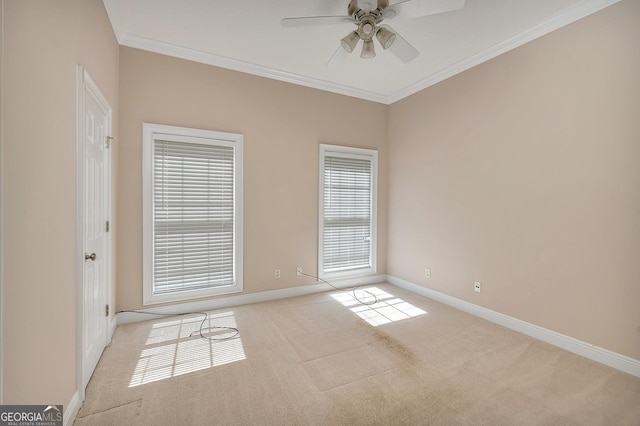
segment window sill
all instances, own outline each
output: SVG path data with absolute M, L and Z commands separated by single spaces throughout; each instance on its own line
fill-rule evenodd
M 196 299 L 239 293 L 243 291 L 242 285 L 234 285 L 206 289 L 202 289 L 155 295 L 144 295 L 143 306 L 176 302 L 185 301 Z
M 326 280 L 336 279 L 351 278 L 355 278 L 370 275 L 376 274 L 376 270 L 371 267 L 367 267 L 369 268 L 364 268 L 342 271 L 331 272 L 320 274 L 319 277 Z

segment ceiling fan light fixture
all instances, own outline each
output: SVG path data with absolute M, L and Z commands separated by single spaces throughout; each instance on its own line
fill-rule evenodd
M 360 39 L 359 34 L 355 31 L 354 31 L 349 34 L 343 38 L 341 40 L 341 45 L 345 51 L 349 53 L 353 52 Z
M 379 10 L 383 10 L 389 6 L 389 1 L 387 0 L 378 0 L 377 3 L 377 7 Z
M 372 40 L 365 40 L 363 44 L 363 45 L 360 57 L 364 59 L 368 59 L 376 57 L 374 45 Z
M 381 28 L 376 32 L 376 37 L 384 49 L 387 49 L 392 45 L 396 38 L 396 34 L 394 32 L 390 31 L 385 28 Z

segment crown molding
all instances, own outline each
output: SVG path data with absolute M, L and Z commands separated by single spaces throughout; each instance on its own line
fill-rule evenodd
M 352 87 L 304 76 L 273 68 L 216 54 L 130 33 L 125 33 L 119 40 L 121 45 L 179 58 L 249 74 L 307 87 L 370 101 L 387 104 L 388 97 L 381 94 Z
M 614 4 L 621 0 L 583 0 L 575 5 L 524 31 L 508 39 L 426 77 L 390 95 L 370 91 L 301 75 L 192 48 L 126 32 L 119 26 L 114 28 L 114 32 L 121 45 L 192 61 L 280 81 L 388 105 L 392 104 L 440 82 L 560 28 Z M 115 17 L 116 11 L 107 9 L 110 18 Z M 112 24 L 120 21 L 111 19 Z
M 585 0 L 567 9 L 532 27 L 477 54 L 471 56 L 453 65 L 435 73 L 399 91 L 388 97 L 388 105 L 396 102 L 469 69 L 538 38 L 616 3 L 621 0 Z

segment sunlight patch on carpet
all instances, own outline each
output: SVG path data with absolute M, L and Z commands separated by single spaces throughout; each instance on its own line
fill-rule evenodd
M 243 345 L 239 335 L 228 340 L 211 341 L 200 337 L 199 332 L 202 317 L 190 317 L 181 319 L 174 319 L 154 324 L 146 343 L 149 347 L 142 350 L 130 382 L 129 387 L 133 387 L 174 377 L 181 375 L 246 359 Z M 236 327 L 235 314 L 232 311 L 210 315 L 203 328 L 214 326 L 221 327 Z M 220 339 L 231 336 L 236 332 L 223 329 L 218 331 L 203 330 L 203 336 Z
M 356 289 L 355 294 L 360 301 L 355 298 L 353 291 L 333 294 L 332 297 L 345 306 L 350 308 L 350 310 L 368 323 L 373 326 L 377 326 L 394 322 L 426 314 L 427 312 L 387 292 L 376 287 L 362 289 Z M 367 305 L 359 302 L 369 303 L 373 302 L 377 298 L 377 303 Z

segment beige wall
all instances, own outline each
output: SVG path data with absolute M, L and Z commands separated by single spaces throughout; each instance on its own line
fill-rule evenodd
M 640 355 L 640 224 L 640 58 L 640 2 L 628 0 L 397 103 L 390 107 L 117 46 L 100 0 L 3 0 L 2 126 L 3 354 L 4 403 L 68 403 L 76 386 L 76 156 L 75 65 L 84 64 L 113 107 L 115 128 L 120 116 L 116 198 L 118 309 L 140 308 L 142 296 L 141 205 L 141 122 L 150 122 L 242 133 L 245 138 L 244 292 L 266 291 L 313 282 L 294 275 L 296 265 L 314 273 L 317 267 L 317 207 L 318 143 L 332 143 L 379 149 L 380 157 L 379 270 L 638 359 Z M 471 291 L 475 280 L 483 282 L 482 294 Z M 424 267 L 432 268 L 433 279 L 424 279 Z M 273 279 L 274 268 L 282 269 L 282 279 Z
M 2 86 L 4 107 L 2 113 L 3 175 L 2 206 L 4 218 L 3 231 L 3 358 L 4 404 L 68 404 L 76 389 L 76 64 L 84 65 L 112 106 L 116 126 L 118 114 L 118 47 L 101 0 L 61 0 L 55 1 L 5 0 L 3 22 L 4 33 Z
M 392 105 L 389 111 L 389 189 L 388 272 L 392 275 L 640 360 L 640 1 L 627 0 Z M 482 293 L 473 293 L 474 280 L 482 283 Z M 432 268 L 432 279 L 424 279 L 424 267 Z
M 147 122 L 241 133 L 244 139 L 244 293 L 251 293 L 315 283 L 312 279 L 294 276 L 296 265 L 311 273 L 317 273 L 318 168 L 319 144 L 326 143 L 378 149 L 380 161 L 378 272 L 386 274 L 386 165 L 387 107 L 382 105 L 146 52 L 123 47 L 120 51 L 120 182 L 118 204 L 119 237 L 118 242 L 117 309 L 142 308 L 142 266 L 141 135 L 142 123 Z M 275 268 L 281 269 L 282 278 L 273 279 Z

